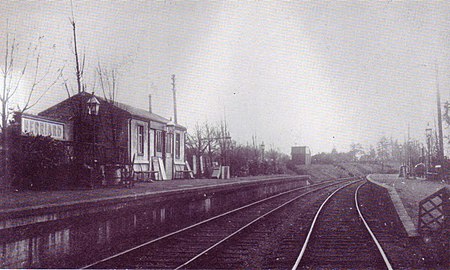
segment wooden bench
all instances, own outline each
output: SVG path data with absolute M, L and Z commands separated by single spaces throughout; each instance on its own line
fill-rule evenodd
M 183 179 L 187 178 L 191 179 L 192 178 L 191 176 L 193 172 L 193 171 L 189 169 L 185 169 L 184 166 L 175 166 L 175 172 L 174 179 Z M 188 176 L 189 177 L 185 177 L 186 173 Z M 179 169 L 182 168 L 184 169 Z
M 143 170 L 142 165 L 140 164 L 136 164 L 138 165 L 140 170 L 135 172 L 136 175 L 138 180 L 146 182 L 152 182 L 152 175 L 154 175 L 155 180 L 158 180 L 159 176 L 159 171 L 149 170 Z

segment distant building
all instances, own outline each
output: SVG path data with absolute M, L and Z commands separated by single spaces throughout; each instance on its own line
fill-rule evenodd
M 310 150 L 308 146 L 294 146 L 292 147 L 291 148 L 291 158 L 295 165 L 310 165 L 311 163 L 311 154 Z

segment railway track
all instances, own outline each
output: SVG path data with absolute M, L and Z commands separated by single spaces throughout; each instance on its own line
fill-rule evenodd
M 242 233 L 239 238 L 235 238 L 186 267 L 192 269 L 210 268 L 219 269 L 374 269 L 392 269 L 390 263 L 381 247 L 362 216 L 359 206 L 357 190 L 360 188 L 351 183 L 335 190 L 331 195 L 324 192 L 320 194 L 315 193 L 314 198 L 306 196 L 300 199 L 288 209 L 266 217 L 264 221 Z
M 352 185 L 348 188 L 339 189 L 329 196 L 319 209 L 314 219 L 302 248 L 293 268 L 292 269 L 306 268 L 347 269 L 393 269 L 381 246 L 367 223 L 364 219 L 359 208 L 358 197 L 358 191 L 362 184 L 358 186 Z
M 239 236 L 231 238 L 220 246 L 199 258 L 186 267 L 192 269 L 214 268 L 215 269 L 290 269 L 293 265 L 303 242 L 306 237 L 311 221 L 314 217 L 315 213 L 321 204 L 337 187 L 330 187 L 325 189 L 315 191 L 300 197 L 290 204 L 266 216 L 251 226 L 240 232 Z
M 315 192 L 320 192 L 330 193 L 334 186 L 356 181 L 353 179 L 345 179 L 340 181 L 332 181 L 300 188 L 273 196 L 250 204 L 217 216 L 158 238 L 128 250 L 89 265 L 83 268 L 140 268 L 155 269 L 168 268 L 172 269 L 187 268 L 191 267 L 197 261 L 215 250 L 222 250 L 219 248 L 227 243 L 232 239 L 235 239 L 260 221 L 288 205 Z M 217 265 L 201 265 L 200 268 L 221 268 Z M 228 268 L 234 267 L 228 263 L 223 267 Z M 234 254 L 238 257 L 242 256 L 239 254 Z M 247 244 L 250 249 L 252 244 Z
M 298 269 L 320 268 L 333 269 L 351 268 L 356 269 L 393 269 L 380 244 L 362 216 L 358 203 L 358 191 L 361 186 L 354 180 L 343 181 L 305 187 L 264 199 L 182 229 L 116 255 L 94 263 L 84 268 L 136 268 L 159 269 L 165 268 L 174 269 L 241 269 L 245 268 Z

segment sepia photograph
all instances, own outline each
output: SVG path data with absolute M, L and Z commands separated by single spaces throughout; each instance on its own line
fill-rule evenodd
M 0 269 L 450 269 L 450 1 L 346 1 L 110 0 L 2 0 L 0 6 Z

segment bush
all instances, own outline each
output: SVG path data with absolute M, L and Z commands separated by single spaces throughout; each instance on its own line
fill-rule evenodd
M 11 134 L 10 138 L 10 177 L 12 177 L 12 186 L 18 189 L 53 189 L 67 183 L 69 171 L 68 165 L 64 161 L 66 157 L 64 144 L 49 137 L 39 136 L 35 137 L 31 136 L 24 136 L 15 134 Z

